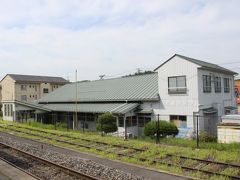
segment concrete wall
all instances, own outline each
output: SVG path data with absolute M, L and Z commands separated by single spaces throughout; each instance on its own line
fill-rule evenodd
M 227 126 L 221 125 L 223 126 L 218 126 L 218 142 L 221 143 L 231 143 L 236 142 L 240 143 L 240 125 L 232 126 Z
M 2 98 L 3 102 L 5 100 L 14 100 L 15 98 L 15 81 L 8 75 L 2 80 L 1 84 L 2 88 Z
M 232 106 L 236 107 L 236 103 L 234 89 L 234 77 L 231 75 L 229 75 L 221 73 L 209 71 L 210 70 L 199 69 L 198 72 L 198 82 L 199 86 L 198 92 L 200 108 L 202 109 L 204 108 L 213 107 L 217 109 L 218 111 L 218 116 L 220 116 L 224 115 L 224 107 L 228 106 Z M 205 75 L 211 75 L 212 79 L 212 84 L 211 82 L 212 89 L 211 93 L 204 93 L 203 90 L 203 80 L 202 76 Z M 221 77 L 221 86 L 222 88 L 221 93 L 215 93 L 213 76 L 217 77 Z M 230 91 L 229 93 L 225 93 L 224 90 L 224 85 L 223 78 L 228 78 L 230 79 L 229 84 L 230 82 Z
M 0 98 L 1 101 L 6 101 L 6 100 L 10 101 L 13 100 L 17 100 L 21 101 L 21 97 L 22 95 L 26 95 L 27 99 L 27 102 L 32 102 L 40 98 L 48 93 L 43 93 L 43 89 L 46 88 L 50 91 L 48 92 L 50 93 L 60 87 L 64 85 L 60 84 L 54 83 L 22 83 L 16 82 L 8 75 L 2 80 L 1 84 L 2 88 Z M 22 90 L 21 87 L 22 85 L 26 86 L 26 90 Z
M 27 102 L 33 102 L 33 101 L 38 99 L 40 98 L 39 85 L 40 84 L 34 83 L 17 83 L 15 84 L 15 88 L 16 100 L 17 100 L 21 101 L 21 97 L 22 95 L 26 95 L 27 97 Z M 23 85 L 27 86 L 26 87 L 26 90 L 22 90 L 21 87 Z

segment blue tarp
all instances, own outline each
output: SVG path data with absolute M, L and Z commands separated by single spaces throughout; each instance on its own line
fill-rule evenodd
M 189 138 L 189 136 L 192 130 L 192 128 L 178 128 L 179 132 L 177 136 L 175 137 L 182 138 Z

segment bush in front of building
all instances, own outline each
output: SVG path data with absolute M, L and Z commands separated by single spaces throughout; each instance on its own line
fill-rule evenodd
M 201 131 L 199 135 L 199 141 L 202 142 L 217 142 L 217 138 L 211 135 L 205 131 Z
M 105 133 L 110 133 L 115 132 L 117 131 L 116 118 L 110 113 L 105 113 L 101 115 L 98 118 L 97 127 L 96 125 L 97 130 Z
M 162 120 L 161 120 L 159 125 L 160 131 L 160 135 L 161 137 L 172 136 L 176 136 L 178 133 L 179 132 L 177 126 L 170 122 L 169 122 Z M 147 136 L 152 137 L 152 138 L 156 136 L 157 132 L 157 121 L 152 121 L 145 124 L 144 129 L 144 135 Z

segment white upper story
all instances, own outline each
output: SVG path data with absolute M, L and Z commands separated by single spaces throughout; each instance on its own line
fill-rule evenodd
M 158 71 L 158 85 L 160 100 L 160 108 L 158 113 L 165 115 L 193 115 L 193 113 L 198 113 L 202 109 L 212 107 L 216 108 L 218 110 L 218 114 L 221 115 L 224 113 L 224 107 L 231 106 L 236 106 L 234 94 L 234 76 L 236 73 L 216 65 L 179 55 L 176 54 L 161 65 L 154 71 Z

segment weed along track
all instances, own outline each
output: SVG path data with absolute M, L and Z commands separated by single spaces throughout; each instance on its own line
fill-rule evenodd
M 122 159 L 127 158 L 134 159 L 141 164 L 141 163 L 148 162 L 152 166 L 164 165 L 171 167 L 177 167 L 184 170 L 185 174 L 197 173 L 198 172 L 202 173 L 206 178 L 215 177 L 224 177 L 230 179 L 240 179 L 240 165 L 231 163 L 220 162 L 212 160 L 190 157 L 168 153 L 162 154 L 158 151 L 150 157 L 147 156 L 148 152 L 150 152 L 148 148 L 139 148 L 127 146 L 126 145 L 116 144 L 83 138 L 74 137 L 70 135 L 62 134 L 40 130 L 28 127 L 18 126 L 0 126 L 0 128 L 4 129 L 8 132 L 15 132 L 21 134 L 26 135 L 37 138 L 41 141 L 51 141 L 51 143 L 56 142 L 62 145 L 66 145 L 77 148 L 83 148 L 89 150 L 93 149 L 98 152 L 111 154 L 118 159 Z M 160 145 L 159 150 L 161 150 Z
M 74 170 L 55 163 L 29 153 L 21 150 L 15 147 L 8 145 L 4 143 L 0 143 L 1 150 L 0 151 L 0 157 L 6 161 L 11 163 L 18 167 L 18 168 L 23 170 L 34 177 L 34 178 L 41 179 L 51 179 L 51 177 L 53 177 L 59 179 L 67 179 L 71 180 L 71 179 L 92 180 L 97 180 L 97 178 L 85 174 Z

